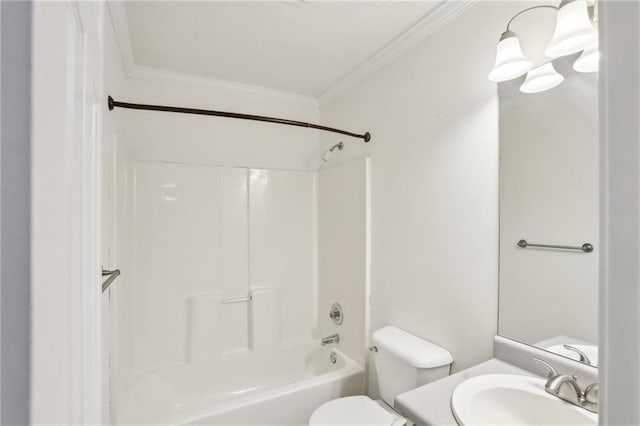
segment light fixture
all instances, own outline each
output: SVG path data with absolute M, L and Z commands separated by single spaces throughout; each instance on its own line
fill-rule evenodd
M 521 49 L 519 40 L 517 36 L 513 31 L 507 30 L 502 35 L 496 49 L 496 58 L 494 66 L 488 77 L 490 81 L 501 82 L 515 78 L 524 74 L 531 69 L 533 65 L 524 55 Z
M 563 56 L 579 52 L 597 41 L 597 33 L 591 21 L 586 0 L 562 0 L 558 9 L 554 34 L 550 43 L 545 51 L 545 55 L 552 58 Z
M 520 87 L 520 91 L 524 93 L 536 93 L 548 90 L 560 84 L 564 79 L 564 77 L 556 71 L 551 62 L 547 62 L 547 63 L 532 69 L 527 74 L 525 81 Z
M 590 46 L 586 48 L 578 59 L 574 62 L 573 69 L 576 71 L 583 73 L 588 73 L 597 72 L 599 68 L 599 59 L 600 57 L 598 45 L 599 44 L 595 43 Z
M 502 35 L 496 49 L 496 60 L 493 68 L 488 77 L 491 81 L 500 82 L 513 79 L 522 75 L 527 71 L 527 76 L 520 89 L 523 93 L 535 93 L 553 88 L 563 81 L 564 77 L 558 73 L 550 62 L 532 69 L 533 65 L 523 54 L 518 37 L 511 29 L 511 24 L 520 16 L 531 11 L 544 8 L 553 10 L 556 14 L 556 24 L 552 40 L 545 52 L 546 57 L 554 58 L 584 51 L 574 64 L 574 69 L 579 72 L 594 72 L 598 70 L 599 53 L 597 44 L 598 40 L 596 25 L 595 0 L 590 4 L 585 0 L 562 0 L 558 7 L 550 5 L 537 5 L 522 10 L 514 15 L 507 23 L 506 30 Z

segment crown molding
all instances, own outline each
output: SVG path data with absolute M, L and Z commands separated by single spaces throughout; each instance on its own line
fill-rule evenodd
M 107 3 L 112 26 L 116 35 L 116 39 L 126 77 L 130 79 L 135 79 L 165 83 L 177 83 L 203 85 L 225 91 L 240 92 L 250 95 L 297 103 L 309 106 L 318 106 L 318 100 L 313 97 L 264 87 L 181 72 L 155 68 L 136 64 L 135 62 L 125 8 L 123 0 L 109 0 Z
M 481 0 L 442 0 L 440 4 L 430 11 L 419 21 L 405 32 L 401 34 L 335 84 L 321 94 L 318 98 L 320 106 L 325 105 L 381 67 L 399 56 L 445 26 L 454 19 L 475 5 Z

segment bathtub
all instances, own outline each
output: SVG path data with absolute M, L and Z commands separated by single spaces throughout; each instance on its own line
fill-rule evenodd
M 267 353 L 258 354 L 250 352 L 234 355 L 206 365 L 186 365 L 161 370 L 140 376 L 131 388 L 122 405 L 122 412 L 113 419 L 119 424 L 248 425 L 302 425 L 306 423 L 313 410 L 326 401 L 339 397 L 362 394 L 365 370 L 335 348 L 318 346 L 315 342 L 275 348 Z

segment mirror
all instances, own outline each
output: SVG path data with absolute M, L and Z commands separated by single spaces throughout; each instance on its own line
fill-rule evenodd
M 597 367 L 599 214 L 598 151 L 598 73 L 582 73 L 574 71 L 573 65 L 579 54 L 556 59 L 552 64 L 565 79 L 562 84 L 540 93 L 526 94 L 519 90 L 525 77 L 499 84 L 500 154 L 500 200 L 499 335 L 536 346 Z M 572 246 L 576 249 L 539 247 L 534 244 Z M 591 244 L 593 251 L 583 250 L 583 244 Z

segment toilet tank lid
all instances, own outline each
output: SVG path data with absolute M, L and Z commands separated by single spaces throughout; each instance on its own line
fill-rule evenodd
M 387 326 L 375 331 L 372 337 L 373 343 L 377 348 L 388 352 L 410 365 L 417 368 L 433 368 L 451 364 L 453 361 L 452 355 L 445 349 L 430 342 L 397 328 L 393 326 Z

